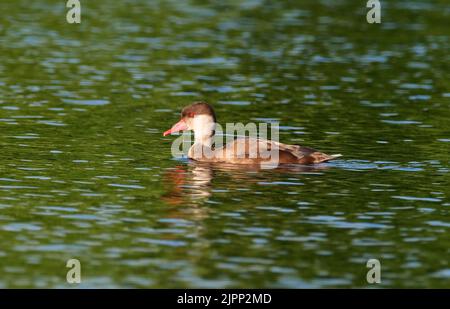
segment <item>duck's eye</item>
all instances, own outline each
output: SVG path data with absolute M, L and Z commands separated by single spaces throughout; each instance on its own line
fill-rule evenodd
M 189 112 L 188 115 L 188 117 L 193 118 L 195 115 L 195 113 L 193 112 Z

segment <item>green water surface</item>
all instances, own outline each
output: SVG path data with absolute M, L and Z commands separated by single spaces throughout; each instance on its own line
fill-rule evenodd
M 446 1 L 382 1 L 382 24 L 366 23 L 366 1 L 323 0 L 299 1 L 178 1 L 82 1 L 82 24 L 67 24 L 65 1 L 0 1 L 0 287 L 74 287 L 66 282 L 66 260 L 77 258 L 82 264 L 82 283 L 77 287 L 209 287 L 374 287 L 366 282 L 366 261 L 374 257 L 381 262 L 382 280 L 376 287 L 450 288 L 450 164 L 450 3 Z M 180 108 L 196 100 L 206 100 L 215 107 L 219 122 L 280 122 L 280 141 L 314 147 L 328 153 L 343 153 L 343 159 L 315 167 L 299 167 L 265 171 L 198 164 L 171 156 L 172 136 L 162 137 L 162 133 L 178 120 Z

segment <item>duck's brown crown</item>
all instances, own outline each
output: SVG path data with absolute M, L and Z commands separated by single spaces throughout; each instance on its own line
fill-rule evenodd
M 205 102 L 201 101 L 197 102 L 195 102 L 192 104 L 183 108 L 182 112 L 181 113 L 182 118 L 185 117 L 191 117 L 194 115 L 209 115 L 214 118 L 214 122 L 216 122 L 216 118 L 214 110 L 211 105 Z

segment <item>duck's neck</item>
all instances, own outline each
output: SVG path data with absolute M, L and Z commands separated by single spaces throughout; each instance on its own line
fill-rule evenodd
M 194 144 L 199 145 L 203 145 L 201 146 L 206 147 L 211 148 L 213 143 L 213 135 L 201 135 L 195 134 L 194 140 Z
M 202 146 L 204 147 L 211 148 L 213 144 L 213 140 L 215 129 L 215 124 L 214 120 L 211 116 L 205 115 L 199 115 L 194 118 L 193 122 L 194 136 L 194 144 L 198 146 Z

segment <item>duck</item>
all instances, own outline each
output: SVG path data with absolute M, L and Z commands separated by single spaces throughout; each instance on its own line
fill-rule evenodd
M 287 164 L 299 164 L 306 165 L 324 163 L 338 158 L 342 156 L 341 154 L 329 155 L 309 147 L 281 143 L 277 141 L 269 140 L 256 137 L 239 137 L 222 146 L 217 146 L 214 138 L 216 127 L 216 115 L 212 106 L 204 101 L 197 101 L 183 108 L 181 112 L 181 119 L 168 130 L 163 133 L 163 137 L 180 131 L 194 131 L 194 143 L 190 148 L 187 155 L 189 159 L 202 162 L 216 162 L 232 164 L 255 165 L 268 164 L 272 165 Z

